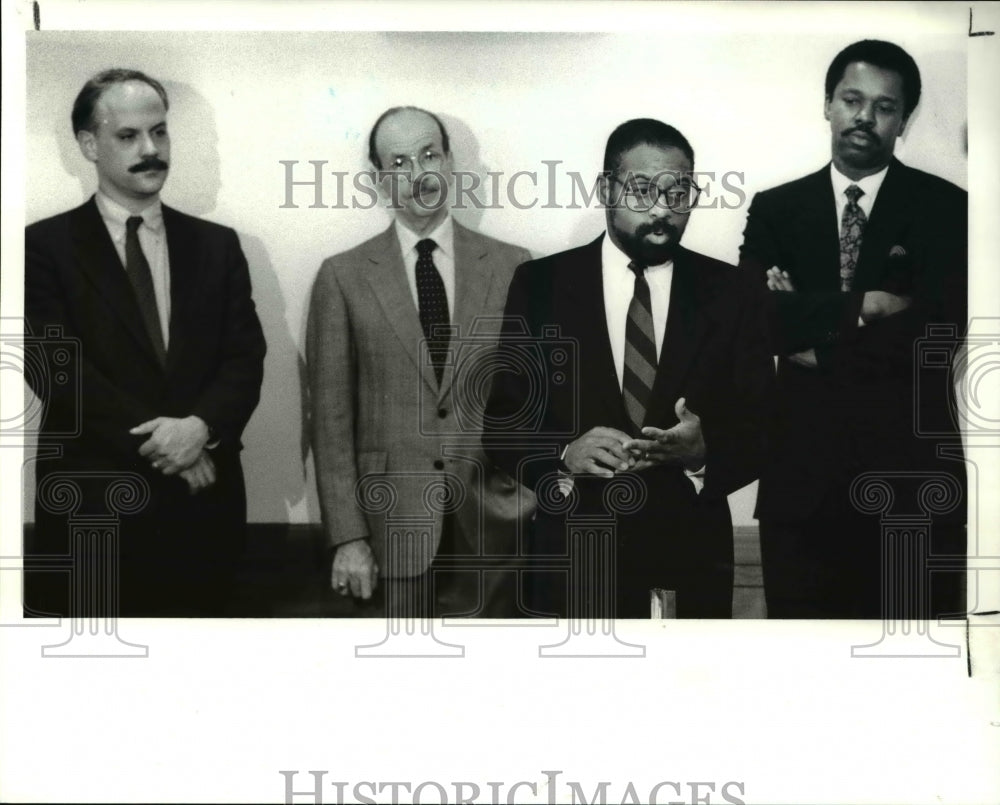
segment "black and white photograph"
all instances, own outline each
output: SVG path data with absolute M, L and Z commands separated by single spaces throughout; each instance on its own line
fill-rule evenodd
M 0 631 L 3 801 L 218 802 L 984 803 L 1000 797 L 1000 513 L 997 502 L 999 287 L 995 270 L 1000 112 L 990 87 L 1000 65 L 1000 6 L 994 3 L 680 3 L 42 2 L 4 6 L 4 53 Z

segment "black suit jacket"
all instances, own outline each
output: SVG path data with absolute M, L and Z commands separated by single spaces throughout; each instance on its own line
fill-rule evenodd
M 707 449 L 705 487 L 699 496 L 680 467 L 662 467 L 629 476 L 639 481 L 639 499 L 608 506 L 609 485 L 620 485 L 624 479 L 606 481 L 592 476 L 575 478 L 577 507 L 569 512 L 553 491 L 564 446 L 598 425 L 634 432 L 623 403 L 607 332 L 602 283 L 601 241 L 601 237 L 588 245 L 521 265 L 512 280 L 486 417 L 484 441 L 493 460 L 539 494 L 534 554 L 565 555 L 567 519 L 605 513 L 619 513 L 617 531 L 623 551 L 652 571 L 649 582 L 670 586 L 685 569 L 729 566 L 731 583 L 732 527 L 726 496 L 757 478 L 763 410 L 773 374 L 759 304 L 749 304 L 746 296 L 753 291 L 731 266 L 682 248 L 675 257 L 666 331 L 646 424 L 666 429 L 678 423 L 673 409 L 678 398 L 685 397 L 689 409 L 700 416 Z
M 852 291 L 840 292 L 838 225 L 829 165 L 814 174 L 758 194 L 750 207 L 739 266 L 763 285 L 765 272 L 774 265 L 788 272 L 797 291 L 768 294 L 773 350 L 779 356 L 778 389 L 769 460 L 763 472 L 758 499 L 758 516 L 793 521 L 813 514 L 831 493 L 846 498 L 850 480 L 866 470 L 945 470 L 965 484 L 962 462 L 935 458 L 942 434 L 957 441 L 957 430 L 949 396 L 946 367 L 924 356 L 952 351 L 966 326 L 967 262 L 967 193 L 945 181 L 892 160 L 865 228 Z M 900 314 L 858 328 L 863 291 L 884 290 L 913 297 L 913 305 Z M 786 355 L 814 347 L 820 367 L 809 370 L 790 362 Z M 928 337 L 928 324 L 937 327 Z M 954 516 L 965 517 L 961 506 Z
M 34 223 L 26 228 L 25 303 L 27 322 L 39 358 L 50 358 L 60 340 L 71 342 L 70 382 L 56 382 L 58 366 L 49 361 L 43 374 L 28 379 L 46 407 L 39 442 L 42 454 L 54 447 L 61 457 L 38 462 L 38 489 L 53 472 L 138 473 L 150 487 L 151 498 L 130 529 L 127 518 L 122 524 L 122 556 L 141 543 L 152 543 L 168 521 L 175 521 L 195 548 L 193 534 L 213 525 L 223 531 L 210 537 L 208 547 L 225 543 L 227 533 L 245 523 L 245 498 L 239 456 L 241 434 L 258 401 L 266 346 L 253 302 L 247 264 L 234 231 L 162 206 L 171 278 L 171 312 L 166 365 L 159 364 L 142 321 L 137 302 L 94 198 L 74 210 Z M 159 415 L 182 417 L 197 414 L 212 428 L 219 444 L 212 452 L 219 476 L 215 487 L 191 497 L 180 476 L 167 477 L 154 470 L 136 452 L 147 436 L 131 436 L 128 429 Z M 43 553 L 67 548 L 66 517 L 56 515 L 39 494 L 36 499 L 36 548 Z M 80 510 L 98 514 L 106 502 L 96 485 L 85 492 Z

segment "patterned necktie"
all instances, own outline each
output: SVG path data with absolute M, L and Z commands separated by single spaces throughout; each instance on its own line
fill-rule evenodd
M 633 261 L 629 263 L 629 269 L 635 273 L 634 293 L 629 306 L 626 325 L 625 354 L 623 377 L 623 398 L 627 412 L 636 429 L 641 430 L 656 376 L 657 358 L 649 287 L 644 275 L 646 267 Z
M 867 219 L 864 212 L 857 203 L 859 198 L 865 193 L 858 185 L 853 184 L 846 188 L 845 193 L 849 201 L 844 209 L 842 217 L 840 241 L 840 267 L 841 291 L 851 291 L 855 270 L 858 260 L 863 232 Z
M 157 357 L 161 365 L 165 364 L 166 352 L 150 267 L 139 242 L 138 231 L 144 220 L 139 216 L 131 216 L 126 223 L 126 239 L 125 243 L 126 273 L 134 292 L 145 327 Z
M 416 265 L 416 280 L 420 321 L 427 343 L 438 384 L 440 385 L 449 341 L 448 326 L 450 322 L 447 297 L 443 281 L 433 261 L 432 254 L 437 245 L 433 239 L 423 239 L 417 243 L 418 259 Z

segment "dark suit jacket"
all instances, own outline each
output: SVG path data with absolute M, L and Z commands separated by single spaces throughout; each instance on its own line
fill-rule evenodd
M 575 477 L 579 505 L 571 513 L 552 494 L 563 447 L 598 425 L 634 432 L 624 406 L 607 332 L 602 283 L 601 237 L 587 245 L 522 265 L 513 278 L 505 312 L 506 320 L 486 415 L 485 444 L 495 461 L 539 493 L 535 555 L 566 555 L 566 523 L 575 517 L 630 511 L 618 518 L 617 531 L 625 554 L 654 571 L 648 580 L 669 588 L 687 569 L 727 567 L 731 585 L 732 527 L 726 496 L 757 478 L 763 409 L 773 373 L 759 307 L 746 302 L 750 289 L 731 266 L 682 248 L 675 257 L 666 331 L 646 424 L 666 429 L 678 423 L 673 407 L 680 396 L 701 419 L 707 450 L 705 487 L 699 496 L 680 467 L 663 467 L 609 481 L 592 477 Z M 640 505 L 607 506 L 607 487 L 639 479 Z
M 963 463 L 935 459 L 938 433 L 958 439 L 947 384 L 947 367 L 923 356 L 952 350 L 966 327 L 967 261 L 967 193 L 945 181 L 892 160 L 866 226 L 851 293 L 840 292 L 838 221 L 828 165 L 814 174 L 758 194 L 750 207 L 739 265 L 764 285 L 764 273 L 774 265 L 788 272 L 797 291 L 768 294 L 773 350 L 779 355 L 778 388 L 770 458 L 762 476 L 758 498 L 758 517 L 797 520 L 816 512 L 830 493 L 846 497 L 850 480 L 865 470 L 945 470 L 964 483 Z M 914 303 L 904 313 L 857 327 L 863 291 L 880 289 L 911 296 Z M 791 363 L 784 355 L 815 347 L 820 368 L 810 370 Z M 929 323 L 943 328 L 926 338 Z M 964 507 L 957 507 L 955 517 L 964 517 Z
M 241 434 L 258 401 L 266 346 L 252 299 L 247 265 L 235 231 L 162 206 L 171 277 L 171 311 L 169 346 L 165 367 L 156 358 L 130 284 L 93 198 L 76 209 L 30 225 L 26 230 L 25 308 L 30 334 L 41 342 L 40 352 L 50 356 L 57 337 L 77 344 L 69 370 L 72 382 L 54 382 L 55 365 L 32 385 L 45 404 L 44 424 L 39 438 L 40 452 L 55 446 L 63 457 L 39 462 L 37 475 L 40 492 L 48 474 L 70 472 L 137 473 L 151 489 L 150 503 L 132 519 L 122 520 L 122 557 L 150 547 L 171 521 L 176 523 L 186 543 L 197 553 L 204 527 L 220 526 L 203 547 L 209 552 L 225 544 L 230 555 L 236 548 L 228 535 L 245 525 L 245 497 L 239 457 Z M 192 497 L 180 476 L 167 477 L 156 471 L 136 452 L 146 436 L 131 436 L 128 429 L 159 415 L 181 417 L 198 414 L 213 430 L 219 443 L 212 453 L 219 479 L 213 488 Z M 41 493 L 36 499 L 36 548 L 44 553 L 64 551 L 67 544 L 66 517 L 53 512 Z M 106 504 L 96 484 L 85 491 L 80 511 L 100 512 Z

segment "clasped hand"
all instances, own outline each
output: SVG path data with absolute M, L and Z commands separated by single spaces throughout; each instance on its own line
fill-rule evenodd
M 204 448 L 208 440 L 208 427 L 201 418 L 193 415 L 184 418 L 158 417 L 140 424 L 128 431 L 133 435 L 149 435 L 148 439 L 139 447 L 139 454 L 150 461 L 152 467 L 167 475 L 179 474 L 188 483 L 190 491 L 194 493 L 212 485 L 216 479 L 214 462 Z
M 675 405 L 675 412 L 680 422 L 667 430 L 650 427 L 642 428 L 643 439 L 635 439 L 617 429 L 605 427 L 595 427 L 569 445 L 562 460 L 572 474 L 590 474 L 610 479 L 618 472 L 643 470 L 662 464 L 679 465 L 694 471 L 705 464 L 705 446 L 699 417 L 687 409 L 685 398 L 680 398 Z

